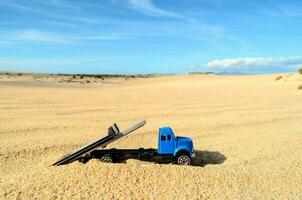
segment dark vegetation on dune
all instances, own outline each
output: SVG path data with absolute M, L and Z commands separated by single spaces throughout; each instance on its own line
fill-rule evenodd
M 3 76 L 7 78 L 16 77 L 26 77 L 31 79 L 31 78 L 36 81 L 49 81 L 63 83 L 73 83 L 88 84 L 92 83 L 113 84 L 117 84 L 122 80 L 128 80 L 136 78 L 147 78 L 156 77 L 161 75 L 163 74 L 137 74 L 133 75 L 119 74 L 71 74 L 59 73 L 55 74 L 37 73 L 31 73 L 9 72 L 0 72 L 0 76 Z M 119 81 L 114 80 L 112 79 L 118 79 Z
M 101 79 L 110 78 L 147 78 L 151 77 L 160 76 L 156 74 L 137 74 L 133 75 L 119 74 L 71 74 L 59 73 L 55 74 L 49 73 L 51 74 L 37 73 L 24 73 L 6 72 L 0 72 L 0 74 L 5 75 L 15 76 L 30 75 L 37 75 L 56 76 L 62 76 L 76 78 L 81 78 L 79 79 L 88 78 L 97 78 Z
M 302 74 L 302 68 L 301 68 L 298 70 L 299 74 Z
M 216 74 L 215 72 L 202 72 L 195 71 L 187 73 L 191 75 L 196 75 L 200 74 L 203 75 Z
M 54 75 L 63 76 L 73 76 L 71 77 L 76 78 L 78 77 L 82 79 L 83 78 L 97 78 L 101 79 L 110 78 L 147 78 L 157 76 L 159 75 L 154 74 L 140 74 L 132 75 L 114 74 L 56 74 Z
M 284 77 L 280 76 L 277 76 L 275 80 L 277 81 L 282 79 Z

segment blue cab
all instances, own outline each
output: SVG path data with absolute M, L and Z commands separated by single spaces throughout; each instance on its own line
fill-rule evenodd
M 192 139 L 188 137 L 185 137 L 175 136 L 172 129 L 169 127 L 161 127 L 163 128 L 159 128 L 158 141 L 158 155 L 166 155 L 173 156 L 176 160 L 177 163 L 181 165 L 190 165 L 192 161 L 192 159 L 195 155 Z

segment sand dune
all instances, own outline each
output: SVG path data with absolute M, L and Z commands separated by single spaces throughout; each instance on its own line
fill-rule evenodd
M 302 90 L 297 89 L 302 82 L 298 75 L 293 76 L 283 75 L 287 80 L 275 81 L 277 75 L 234 76 L 198 75 L 177 75 L 125 80 L 116 84 L 108 84 L 83 86 L 64 83 L 56 84 L 28 79 L 19 81 L 0 80 L 0 188 L 0 198 L 7 199 L 176 199 L 302 199 Z M 197 154 L 192 166 L 184 167 L 171 164 L 158 164 L 131 159 L 119 164 L 105 164 L 93 159 L 85 164 L 75 162 L 59 167 L 49 166 L 63 155 L 106 132 L 107 127 L 116 121 L 121 128 L 126 128 L 134 122 L 146 118 L 148 122 L 146 126 L 124 138 L 113 143 L 108 147 L 123 148 L 156 147 L 158 127 L 169 125 L 173 128 L 176 135 L 192 137 Z

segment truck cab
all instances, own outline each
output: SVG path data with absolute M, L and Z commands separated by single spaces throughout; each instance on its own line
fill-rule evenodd
M 173 156 L 173 157 L 177 163 L 177 164 L 184 165 L 190 165 L 193 157 L 195 156 L 192 139 L 188 137 L 183 137 L 175 136 L 172 129 L 169 127 L 161 127 L 163 128 L 159 128 L 158 139 L 158 155 L 167 155 Z

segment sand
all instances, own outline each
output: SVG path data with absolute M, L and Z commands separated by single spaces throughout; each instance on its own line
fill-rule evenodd
M 228 76 L 206 75 L 177 75 L 123 81 L 117 84 L 86 85 L 61 83 L 52 83 L 30 80 L 18 81 L 18 77 L 13 80 L 0 79 L 0 199 L 6 199 L 302 199 L 302 90 L 297 89 L 302 82 L 300 77 L 275 80 L 278 75 Z M 50 165 L 65 154 L 106 132 L 107 127 L 116 122 L 122 130 L 140 119 L 147 119 L 147 125 L 133 133 L 111 144 L 107 148 L 130 148 L 149 147 L 156 148 L 158 127 L 172 126 L 176 135 L 192 137 L 197 155 L 192 166 L 179 166 L 172 164 L 159 164 L 131 159 L 119 164 L 106 164 L 94 159 L 85 164 L 77 162 L 58 167 Z

